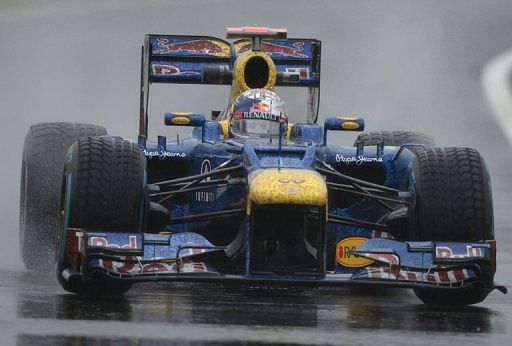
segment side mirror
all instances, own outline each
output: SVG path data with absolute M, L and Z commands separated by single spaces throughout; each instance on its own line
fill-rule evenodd
M 205 125 L 206 121 L 204 115 L 200 114 L 193 113 L 175 112 L 165 113 L 165 125 L 170 126 L 180 126 L 197 127 L 201 127 L 202 135 L 202 140 L 204 143 L 205 135 Z
M 200 114 L 190 113 L 175 112 L 165 113 L 165 125 L 170 126 L 186 126 L 195 127 L 197 126 L 204 127 L 206 121 L 204 116 Z
M 358 117 L 340 116 L 337 117 L 330 117 L 325 119 L 324 126 L 324 146 L 327 142 L 327 131 L 364 131 L 365 123 L 363 118 Z

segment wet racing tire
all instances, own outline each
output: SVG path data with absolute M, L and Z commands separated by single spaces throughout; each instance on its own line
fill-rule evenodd
M 77 294 L 81 296 L 108 297 L 116 297 L 121 296 L 131 289 L 133 283 L 124 281 L 120 279 L 116 279 L 97 273 L 87 280 L 83 280 L 79 277 L 73 277 L 68 281 L 64 279 L 61 275 L 58 275 L 58 279 L 63 289 L 68 292 Z
M 490 240 L 494 239 L 492 196 L 490 178 L 483 159 L 476 150 L 468 148 L 436 148 L 417 153 L 418 165 L 418 171 L 415 178 L 416 182 L 416 218 L 413 239 L 418 240 L 449 241 L 469 241 Z
M 374 146 L 381 142 L 383 142 L 385 146 L 400 146 L 404 144 L 409 144 L 411 143 L 424 145 L 427 149 L 436 147 L 433 137 L 421 133 L 402 131 L 375 131 L 359 134 L 354 144 L 354 147 L 358 141 L 362 141 L 364 146 Z M 424 148 L 420 146 L 411 146 L 406 148 L 415 153 L 424 151 Z
M 145 205 L 144 189 L 146 160 L 144 155 L 136 143 L 113 137 L 83 138 L 72 145 L 69 152 L 61 198 L 62 222 L 68 221 L 67 225 L 63 224 L 61 229 L 72 228 L 79 228 L 89 231 L 141 232 L 143 228 Z M 126 292 L 131 287 L 131 283 L 112 279 L 102 275 L 95 276 L 85 281 L 79 280 L 67 281 L 62 278 L 61 272 L 64 268 L 59 268 L 58 273 L 59 279 L 64 289 L 70 292 L 86 295 L 120 295 Z M 69 203 L 66 209 L 64 203 Z
M 492 285 L 488 285 L 493 282 L 494 271 L 489 265 L 481 264 L 473 268 L 478 271 L 478 275 L 486 284 L 479 282 L 464 288 L 448 289 L 424 288 L 418 288 L 414 289 L 414 293 L 424 304 L 431 305 L 456 306 L 477 304 L 483 301 L 492 290 Z
M 476 150 L 468 148 L 436 148 L 417 153 L 418 163 L 416 182 L 416 217 L 413 238 L 419 240 L 466 242 L 494 239 L 492 196 L 490 178 L 483 159 Z M 477 284 L 461 290 L 443 290 L 427 288 L 414 289 L 415 294 L 423 303 L 431 305 L 466 305 L 480 303 L 488 294 L 489 290 L 482 284 Z M 480 264 L 477 269 L 484 282 L 491 285 L 493 281 L 493 274 L 490 268 Z
M 424 304 L 428 305 L 451 306 L 462 306 L 476 304 L 482 302 L 490 292 L 482 285 L 475 285 L 464 289 L 441 290 L 433 288 L 418 288 L 414 289 L 414 293 Z
M 26 269 L 42 272 L 48 272 L 52 271 L 55 259 L 54 252 L 57 230 L 57 225 L 61 179 L 67 150 L 78 138 L 106 135 L 107 131 L 102 127 L 86 124 L 63 122 L 55 122 L 53 123 L 42 123 L 31 126 L 25 138 L 23 150 L 20 191 L 20 207 L 19 236 L 21 256 Z

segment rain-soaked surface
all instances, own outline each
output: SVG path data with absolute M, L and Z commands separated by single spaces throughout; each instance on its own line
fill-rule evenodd
M 268 343 L 332 344 L 343 343 L 392 342 L 398 344 L 419 344 L 448 337 L 464 340 L 491 338 L 495 342 L 504 342 L 510 326 L 511 301 L 499 293 L 492 293 L 486 302 L 478 306 L 452 308 L 423 306 L 408 290 L 378 289 L 358 290 L 346 288 L 329 289 L 323 288 L 302 291 L 295 289 L 285 291 L 244 289 L 197 284 L 146 283 L 138 285 L 122 298 L 89 298 L 63 293 L 53 278 L 16 272 L 2 272 L 2 284 L 0 288 L 0 332 L 3 339 L 24 344 L 59 343 L 85 345 L 106 341 L 122 345 L 166 344 L 171 342 L 191 344 L 210 342 L 221 344 L 241 342 L 245 344 Z
M 9 143 L 9 150 L 4 150 L 0 167 L 0 345 L 106 345 L 212 344 L 217 345 L 296 344 L 509 344 L 512 336 L 512 305 L 510 296 L 494 292 L 482 303 L 472 307 L 426 307 L 408 290 L 321 289 L 276 291 L 262 291 L 196 284 L 149 283 L 137 285 L 123 298 L 91 299 L 64 293 L 54 277 L 25 271 L 21 263 L 17 244 L 19 171 L 23 138 L 31 123 L 46 121 L 85 121 L 107 127 L 110 133 L 133 139 L 137 130 L 139 54 L 144 33 L 203 34 L 223 37 L 224 26 L 257 24 L 289 28 L 290 36 L 318 38 L 323 41 L 321 123 L 325 117 L 343 113 L 364 116 L 368 130 L 409 130 L 431 133 L 440 146 L 470 146 L 479 150 L 486 159 L 493 182 L 498 258 L 497 282 L 512 288 L 512 227 L 510 221 L 512 186 L 512 150 L 486 104 L 480 81 L 482 69 L 490 59 L 512 47 L 512 4 L 507 0 L 462 0 L 442 2 L 398 0 L 332 1 L 243 1 L 229 0 L 173 1 L 24 1 L 0 0 L 0 108 L 2 144 Z M 157 128 L 165 111 L 196 111 L 208 114 L 211 109 L 222 109 L 228 90 L 223 88 L 179 86 L 153 89 L 153 96 L 165 100 L 152 106 L 151 126 Z M 355 134 L 333 134 L 332 140 L 351 145 Z M 174 135 L 173 131 L 159 127 L 159 134 Z M 285 94 L 285 101 L 291 108 L 294 100 Z

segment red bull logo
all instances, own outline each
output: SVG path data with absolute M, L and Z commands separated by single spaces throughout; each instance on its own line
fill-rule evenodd
M 271 55 L 279 55 L 284 57 L 297 58 L 308 58 L 308 55 L 301 53 L 304 49 L 304 42 L 294 42 L 293 46 L 283 45 L 272 43 L 267 42 L 263 41 L 261 45 L 261 49 L 265 52 Z M 237 53 L 239 54 L 244 52 L 250 50 L 251 44 L 247 43 L 239 48 Z
M 250 112 L 261 112 L 270 113 L 271 111 L 270 104 L 269 106 L 266 102 L 260 101 L 259 102 L 253 103 L 253 104 L 250 108 Z
M 158 41 L 157 46 L 161 49 L 158 49 L 153 53 L 158 54 L 164 54 L 176 52 L 177 53 L 187 53 L 197 55 L 201 55 L 224 56 L 229 57 L 229 47 L 225 47 L 222 43 L 212 40 L 200 39 L 173 43 L 169 43 L 169 39 L 164 38 L 160 38 L 156 40 Z
M 151 66 L 153 75 L 157 76 L 161 76 L 192 75 L 199 75 L 200 73 L 201 72 L 195 71 L 182 71 L 177 67 L 171 65 L 157 64 L 152 64 Z
M 165 65 L 155 64 L 153 65 L 152 66 L 153 74 L 160 75 L 171 75 L 176 74 L 180 72 L 178 68 L 175 67 L 170 65 Z

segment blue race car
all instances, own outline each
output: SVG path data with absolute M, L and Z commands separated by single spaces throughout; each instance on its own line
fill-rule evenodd
M 136 142 L 109 135 L 103 127 L 72 123 L 48 123 L 33 125 L 25 138 L 21 179 L 20 240 L 23 260 L 27 268 L 43 272 L 57 262 L 57 278 L 66 291 L 89 295 L 122 295 L 136 282 L 155 280 L 228 283 L 264 287 L 271 285 L 287 286 L 357 285 L 411 288 L 425 304 L 473 304 L 482 301 L 494 288 L 506 293 L 505 287 L 495 285 L 496 253 L 490 180 L 482 156 L 470 148 L 436 148 L 432 137 L 417 133 L 398 131 L 360 133 L 352 147 L 328 143 L 328 131 L 364 131 L 363 118 L 340 116 L 326 118 L 323 127 L 316 124 L 319 106 L 321 41 L 313 39 L 288 39 L 286 30 L 261 27 L 228 28 L 227 37 L 235 42 L 204 36 L 146 35 L 142 52 L 140 110 L 140 131 Z M 165 126 L 192 127 L 192 138 L 169 140 L 164 136 L 148 137 L 148 114 L 149 86 L 154 83 L 215 84 L 231 86 L 226 107 L 208 120 L 202 114 L 170 112 L 164 115 Z M 274 87 L 305 88 L 307 110 L 302 114 L 291 114 Z

